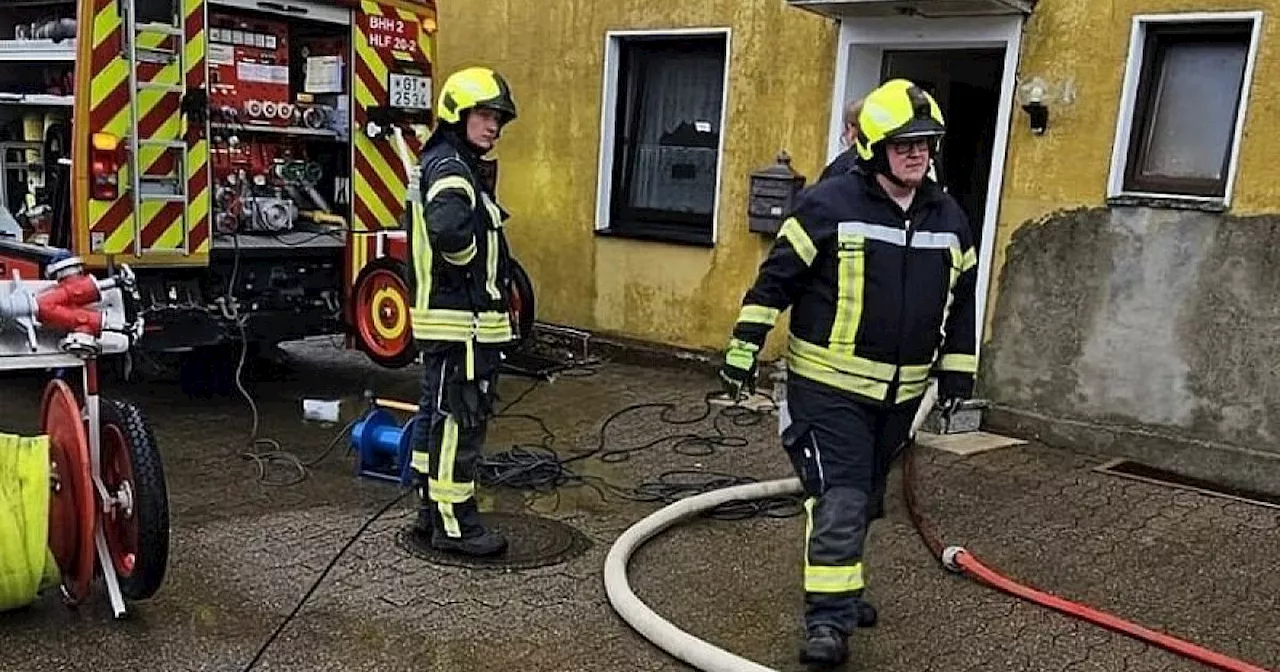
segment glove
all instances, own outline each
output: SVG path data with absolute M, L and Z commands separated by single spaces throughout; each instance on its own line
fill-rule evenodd
M 732 400 L 739 401 L 745 398 L 744 389 L 754 390 L 754 380 L 758 365 L 756 357 L 760 348 L 751 343 L 736 339 L 732 339 L 726 352 L 725 359 L 719 373 L 724 390 Z
M 946 371 L 939 374 L 938 379 L 938 386 L 940 405 L 947 410 L 953 409 L 960 401 L 972 398 L 974 383 L 974 377 L 970 374 Z
M 492 416 L 494 390 L 490 388 L 488 377 L 483 375 L 477 375 L 471 380 L 467 380 L 465 354 L 452 358 L 447 376 L 444 382 L 444 411 L 452 415 L 461 430 L 472 430 L 481 426 Z

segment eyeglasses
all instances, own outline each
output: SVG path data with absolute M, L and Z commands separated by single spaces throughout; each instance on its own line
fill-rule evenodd
M 922 152 L 928 152 L 930 147 L 930 141 L 927 139 L 917 139 L 890 141 L 887 145 L 893 149 L 894 153 L 901 156 L 911 154 L 913 149 Z

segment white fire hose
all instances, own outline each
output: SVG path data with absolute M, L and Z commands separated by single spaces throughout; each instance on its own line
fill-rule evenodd
M 777 672 L 772 669 L 736 655 L 689 634 L 658 615 L 634 594 L 628 582 L 627 567 L 634 552 L 646 542 L 677 523 L 729 502 L 762 499 L 776 496 L 802 493 L 803 489 L 798 478 L 792 477 L 770 481 L 729 487 L 680 500 L 653 513 L 626 530 L 615 542 L 607 555 L 604 568 L 604 580 L 607 594 L 614 610 L 633 628 L 659 648 L 705 672 Z M 937 401 L 936 383 L 927 389 L 909 433 L 914 436 Z

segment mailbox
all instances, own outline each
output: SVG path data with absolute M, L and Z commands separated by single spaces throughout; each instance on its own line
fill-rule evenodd
M 785 216 L 793 208 L 796 196 L 804 187 L 806 178 L 792 169 L 789 156 L 785 150 L 778 155 L 775 164 L 754 172 L 750 176 L 749 198 L 748 209 L 749 231 L 759 233 L 776 234 L 780 228 Z

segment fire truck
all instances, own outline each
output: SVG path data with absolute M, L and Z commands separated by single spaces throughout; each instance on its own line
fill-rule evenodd
M 382 367 L 400 368 L 417 358 L 409 325 L 410 287 L 405 203 L 416 196 L 416 158 L 434 123 L 437 16 L 435 0 L 7 0 L 0 5 L 0 277 L 44 278 L 46 267 L 70 256 L 80 257 L 91 271 L 106 273 L 125 263 L 136 273 L 136 302 L 147 329 L 137 347 L 160 352 L 190 352 L 227 343 L 267 345 L 334 333 Z M 509 282 L 518 347 L 534 326 L 534 294 L 528 275 L 516 262 Z

